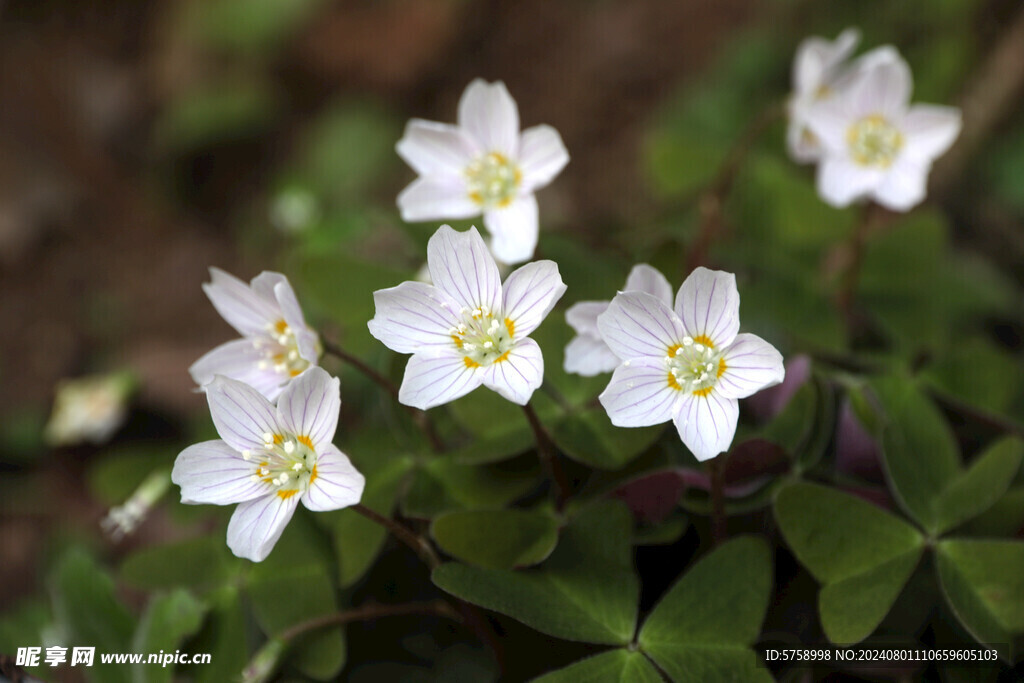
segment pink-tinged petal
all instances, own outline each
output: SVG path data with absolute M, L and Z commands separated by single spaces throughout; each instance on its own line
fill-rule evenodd
M 462 174 L 468 165 L 481 151 L 471 138 L 456 126 L 417 119 L 413 119 L 407 123 L 404 135 L 396 145 L 396 150 L 400 157 L 418 173 L 424 176 L 446 175 L 453 176 Z
M 733 341 L 739 329 L 739 311 L 740 299 L 734 274 L 698 267 L 687 277 L 676 296 L 675 311 L 682 321 L 686 334 L 705 344 L 720 348 L 727 346 Z
M 258 563 L 267 557 L 280 537 L 291 518 L 299 501 L 299 494 L 281 498 L 278 494 L 284 492 L 275 492 L 263 497 L 240 504 L 230 519 L 227 531 L 227 544 L 235 555 Z
M 883 181 L 885 175 L 883 171 L 858 165 L 852 161 L 836 157 L 826 158 L 819 163 L 817 175 L 817 187 L 819 195 L 826 203 L 836 207 L 842 208 L 867 195 Z
M 597 322 L 598 317 L 608 309 L 611 301 L 584 301 L 572 305 L 565 313 L 567 323 L 579 334 L 600 338 Z
M 909 66 L 902 58 L 877 61 L 857 74 L 854 82 L 849 85 L 847 102 L 848 110 L 854 120 L 864 116 L 879 115 L 891 120 L 901 118 L 905 113 L 910 101 L 912 86 L 912 77 Z
M 500 152 L 510 158 L 518 157 L 519 123 L 518 107 L 502 81 L 489 84 L 481 79 L 475 79 L 463 93 L 458 106 L 458 124 L 487 152 Z
M 281 283 L 288 283 L 287 279 L 285 275 L 272 271 L 264 271 L 250 281 L 250 286 L 252 291 L 263 300 L 270 302 L 278 301 L 274 291 L 276 286 Z
M 599 399 L 608 414 L 612 424 L 622 427 L 638 427 L 656 425 L 672 420 L 683 398 L 682 392 L 673 388 L 668 381 L 669 373 L 663 360 L 646 358 L 631 361 L 616 368 L 606 389 L 600 394 Z
M 281 275 L 281 280 L 275 283 L 272 292 L 272 296 L 278 303 L 282 311 L 283 318 L 295 336 L 297 348 L 301 358 L 315 364 L 318 360 L 317 336 L 307 325 L 293 288 L 285 277 Z
M 423 353 L 429 355 L 442 351 L 449 351 L 454 345 L 450 330 L 460 322 L 457 315 L 462 305 L 434 286 L 418 282 L 404 282 L 399 286 L 374 292 L 375 317 L 367 323 L 370 333 L 389 348 L 400 353 Z
M 536 389 L 540 387 L 543 381 L 544 364 L 541 349 L 533 339 L 520 339 L 501 361 L 495 362 L 483 370 L 482 377 L 483 384 L 511 402 L 522 405 L 527 403 Z
M 543 260 L 526 264 L 509 275 L 503 286 L 503 309 L 505 317 L 514 323 L 514 336 L 518 337 L 527 336 L 539 326 L 566 291 L 566 286 L 561 277 L 556 263 L 549 260 Z
M 690 395 L 683 398 L 680 408 L 674 419 L 675 424 L 683 443 L 699 461 L 705 461 L 727 450 L 731 444 L 736 430 L 738 419 L 738 400 L 721 397 L 713 391 L 705 396 Z
M 725 349 L 722 359 L 725 364 L 725 369 L 718 379 L 714 390 L 726 398 L 738 399 L 747 397 L 765 388 L 782 382 L 785 376 L 785 369 L 782 356 L 772 345 L 755 335 L 747 333 L 737 334 L 732 344 Z
M 598 317 L 598 326 L 602 337 L 612 352 L 622 360 L 645 358 L 663 359 L 671 347 L 681 343 L 685 333 L 682 323 L 670 307 L 653 296 L 644 292 L 623 292 L 616 295 L 606 311 Z
M 469 197 L 465 184 L 459 179 L 432 176 L 418 179 L 406 187 L 397 197 L 397 205 L 405 222 L 414 222 L 432 220 L 469 218 L 480 214 L 480 206 Z
M 175 461 L 171 476 L 172 482 L 180 487 L 182 502 L 190 504 L 208 504 L 227 505 L 252 500 L 268 493 L 268 485 L 262 481 L 253 482 L 251 478 L 256 468 L 254 464 L 243 459 L 240 453 L 221 440 L 215 440 L 192 445 L 181 452 Z
M 275 302 L 262 297 L 243 281 L 217 268 L 210 268 L 212 282 L 203 284 L 203 289 L 220 315 L 242 335 L 250 336 L 263 334 L 281 315 Z
M 491 235 L 491 249 L 496 259 L 506 264 L 514 264 L 527 261 L 532 258 L 537 245 L 539 230 L 539 215 L 537 202 L 532 193 L 518 197 L 507 207 L 489 210 L 484 215 L 484 223 Z
M 904 153 L 907 158 L 929 163 L 943 154 L 953 145 L 962 128 L 962 116 L 959 108 L 933 105 L 914 105 L 903 119 L 902 126 L 906 141 Z
M 265 435 L 278 433 L 276 410 L 270 402 L 253 388 L 241 382 L 218 375 L 206 388 L 207 395 L 212 419 L 221 438 L 237 451 L 262 448 L 265 441 Z
M 637 264 L 631 270 L 625 284 L 624 291 L 643 291 L 664 302 L 668 306 L 672 306 L 673 292 L 671 285 L 661 272 L 648 264 Z
M 561 171 L 569 161 L 569 155 L 559 134 L 555 129 L 547 125 L 539 125 L 524 131 L 520 139 L 519 148 L 519 166 L 522 173 L 522 183 L 525 190 L 530 191 L 539 189 L 550 183 Z
M 907 160 L 900 160 L 890 168 L 884 178 L 873 190 L 872 195 L 879 204 L 893 211 L 907 211 L 921 203 L 926 198 L 927 188 L 927 179 L 930 169 L 930 165 L 917 163 Z
M 309 488 L 302 496 L 302 502 L 309 510 L 320 511 L 334 510 L 357 504 L 360 500 L 365 486 L 365 478 L 342 452 L 331 444 L 319 453 L 316 469 L 316 478 L 311 480 Z
M 318 365 L 321 348 L 317 334 L 308 328 L 302 328 L 297 330 L 293 330 L 296 340 L 296 346 L 300 356 L 314 366 Z
M 245 383 L 272 401 L 279 395 L 282 387 L 287 378 L 271 369 L 260 369 L 259 363 L 264 360 L 262 353 L 249 338 L 242 338 L 225 343 L 215 348 L 196 361 L 189 369 L 190 375 L 199 386 L 203 387 L 212 381 L 217 374 Z
M 281 395 L 277 407 L 280 424 L 291 434 L 298 436 L 308 436 L 317 452 L 329 445 L 336 431 L 341 403 L 340 394 L 340 379 L 331 376 L 322 368 L 314 367 L 307 370 L 290 382 Z
M 581 334 L 570 341 L 565 349 L 563 367 L 566 372 L 580 375 L 586 377 L 590 377 L 613 371 L 621 362 L 599 337 Z
M 471 367 L 466 364 L 465 357 L 453 351 L 449 355 L 437 356 L 413 355 L 408 361 L 399 394 L 399 401 L 404 404 L 425 410 L 435 406 L 445 404 L 463 396 L 481 385 L 482 381 L 482 373 L 475 367 Z
M 427 255 L 429 268 L 433 284 L 460 305 L 472 310 L 484 305 L 495 311 L 499 309 L 501 301 L 501 282 L 498 268 L 475 226 L 464 232 L 457 231 L 443 224 L 428 241 Z
M 882 45 L 866 52 L 854 60 L 846 72 L 833 81 L 833 90 L 840 91 L 846 90 L 861 74 L 874 68 L 892 62 L 901 62 L 902 58 L 898 50 L 893 45 Z

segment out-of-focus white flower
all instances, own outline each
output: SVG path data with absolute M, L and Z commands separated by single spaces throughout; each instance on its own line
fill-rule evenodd
M 546 125 L 536 126 L 520 133 L 518 107 L 501 81 L 491 84 L 477 78 L 464 91 L 458 107 L 458 126 L 416 119 L 411 120 L 396 147 L 398 154 L 421 176 L 400 193 L 397 202 L 404 221 L 416 221 L 469 218 L 483 214 L 484 223 L 491 235 L 491 249 L 496 259 L 509 264 L 521 263 L 532 258 L 538 240 L 538 209 L 534 193 L 551 182 L 570 159 L 558 132 Z
M 72 445 L 86 442 L 101 444 L 109 440 L 123 423 L 127 415 L 127 401 L 134 387 L 134 381 L 128 373 L 120 372 L 63 380 L 57 384 L 53 411 L 44 431 L 44 437 L 47 443 L 53 446 Z
M 282 232 L 292 234 L 300 233 L 307 229 L 320 218 L 321 208 L 316 195 L 308 189 L 300 186 L 292 186 L 284 189 L 273 198 L 269 210 L 269 219 L 274 226 Z
M 125 536 L 132 533 L 144 520 L 152 506 L 161 499 L 170 487 L 171 483 L 170 472 L 164 468 L 151 473 L 128 499 L 124 504 L 111 508 L 107 515 L 101 522 L 101 528 L 115 540 L 119 540 Z
M 698 267 L 683 283 L 676 297 L 674 311 L 662 300 L 643 291 L 618 293 L 606 312 L 598 316 L 598 327 L 607 346 L 623 361 L 599 398 L 614 425 L 626 427 L 650 426 L 673 420 L 684 445 L 702 462 L 730 448 L 738 421 L 738 400 L 784 380 L 784 367 L 781 355 L 771 344 L 752 334 L 739 334 L 739 295 L 733 274 Z
M 219 375 L 206 388 L 211 415 L 221 439 L 192 445 L 178 455 L 170 478 L 181 488 L 182 503 L 225 505 L 239 503 L 227 528 L 227 544 L 235 555 L 261 562 L 271 551 L 300 502 L 313 511 L 335 510 L 359 503 L 365 481 L 346 456 L 331 443 L 338 423 L 340 403 L 339 381 L 320 368 L 310 368 L 284 389 L 276 407 L 250 386 Z
M 619 359 L 603 341 L 597 323 L 597 317 L 606 311 L 611 301 L 583 301 L 575 304 L 566 311 L 566 321 L 578 334 L 566 346 L 564 360 L 564 368 L 566 372 L 588 377 L 613 371 L 620 363 Z M 638 264 L 633 267 L 622 291 L 642 291 L 654 296 L 670 307 L 672 303 L 672 288 L 666 278 L 656 269 L 646 264 Z
M 910 105 L 912 79 L 909 67 L 901 58 L 883 60 L 857 72 L 850 84 L 831 97 L 818 102 L 807 110 L 806 122 L 822 146 L 823 155 L 817 170 L 818 192 L 832 206 L 844 207 L 859 199 L 870 198 L 890 210 L 907 211 L 925 198 L 927 179 L 932 163 L 953 144 L 961 129 L 961 114 L 958 108 L 933 105 Z
M 503 285 L 495 262 L 475 227 L 460 233 L 445 225 L 434 234 L 428 244 L 428 265 L 433 286 L 418 282 L 404 282 L 399 286 L 374 292 L 376 314 L 368 324 L 371 334 L 395 352 L 411 354 L 398 397 L 403 404 L 425 409 L 455 400 L 483 384 L 511 401 L 524 406 L 543 381 L 543 358 L 539 345 L 527 336 L 538 327 L 566 289 L 555 263 L 547 260 L 530 263 L 512 272 Z
M 860 40 L 860 32 L 853 28 L 845 29 L 834 41 L 812 36 L 801 43 L 794 60 L 792 72 L 793 92 L 788 103 L 789 123 L 787 130 L 787 147 L 792 158 L 799 163 L 810 163 L 819 160 L 822 155 L 822 148 L 817 138 L 807 125 L 808 110 L 820 101 L 826 100 L 847 88 L 859 73 L 885 61 L 900 59 L 897 51 L 890 46 L 882 46 L 866 53 L 851 63 L 847 63 Z
M 304 317 L 293 290 L 286 277 L 279 273 L 265 271 L 251 281 L 249 285 L 220 269 L 210 268 L 212 283 L 202 285 L 203 289 L 221 316 L 244 337 L 220 345 L 195 362 L 188 370 L 198 385 L 205 386 L 218 375 L 238 380 L 253 387 L 270 400 L 276 399 L 286 385 L 306 369 L 317 364 L 320 351 L 318 335 L 305 322 Z

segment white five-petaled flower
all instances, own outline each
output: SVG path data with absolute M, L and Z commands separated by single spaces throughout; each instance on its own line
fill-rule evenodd
M 898 53 L 892 46 L 879 47 L 866 53 L 851 63 L 847 63 L 861 38 L 858 30 L 851 28 L 845 30 L 833 41 L 818 37 L 812 37 L 803 41 L 797 51 L 792 70 L 793 92 L 788 102 L 789 121 L 786 140 L 790 156 L 799 163 L 817 162 L 822 156 L 822 148 L 817 138 L 807 125 L 808 110 L 819 102 L 827 99 L 846 89 L 859 73 L 885 61 L 900 59 Z
M 539 345 L 527 336 L 541 324 L 566 289 L 555 263 L 547 260 L 530 263 L 511 273 L 502 285 L 496 264 L 475 227 L 461 233 L 444 224 L 428 242 L 428 265 L 433 285 L 406 281 L 399 286 L 374 292 L 376 315 L 368 324 L 371 334 L 395 352 L 411 354 L 399 393 L 401 403 L 423 409 L 447 403 L 483 385 L 515 403 L 525 405 L 543 380 L 543 358 Z
M 766 341 L 752 334 L 739 334 L 739 295 L 733 274 L 698 267 L 683 283 L 676 297 L 674 310 L 660 299 L 645 292 L 618 293 L 606 312 L 598 317 L 598 326 L 606 344 L 623 362 L 615 371 L 608 386 L 599 397 L 613 424 L 625 427 L 650 426 L 673 420 L 684 445 L 702 462 L 728 449 L 735 433 L 738 416 L 738 400 L 784 380 L 782 355 Z
M 211 415 L 221 439 L 192 445 L 179 454 L 172 470 L 172 482 L 180 486 L 183 504 L 239 504 L 227 527 L 227 544 L 237 556 L 260 562 L 270 553 L 300 501 L 310 510 L 321 511 L 338 509 L 359 503 L 364 487 L 364 478 L 332 441 L 337 426 L 340 404 L 339 380 L 320 368 L 312 368 L 287 386 L 281 394 L 276 407 L 252 387 L 219 375 L 206 388 Z
M 961 114 L 958 108 L 933 105 L 910 105 L 912 78 L 908 65 L 900 57 L 881 61 L 859 71 L 848 86 L 833 96 L 818 102 L 807 110 L 806 123 L 822 145 L 823 155 L 817 170 L 818 191 L 825 201 L 835 206 L 844 207 L 859 199 L 870 198 L 890 210 L 907 211 L 925 198 L 927 179 L 932 163 L 953 144 L 961 129 Z
M 309 367 L 317 365 L 319 354 L 319 340 L 315 332 L 307 325 L 293 290 L 286 277 L 278 273 L 266 271 L 253 279 L 250 285 L 217 268 L 210 268 L 212 283 L 203 284 L 203 289 L 221 316 L 244 337 L 220 345 L 195 362 L 188 370 L 196 383 L 203 387 L 220 375 L 241 381 L 253 387 L 271 401 L 275 400 L 287 384 Z
M 538 240 L 538 209 L 534 192 L 550 183 L 568 162 L 569 156 L 557 131 L 547 125 L 536 126 L 520 133 L 518 107 L 501 81 L 491 84 L 477 78 L 465 89 L 458 106 L 458 126 L 417 119 L 411 120 L 396 147 L 398 154 L 421 176 L 400 193 L 397 202 L 404 221 L 414 221 L 470 218 L 483 214 L 484 223 L 491 235 L 491 248 L 495 257 L 504 263 L 515 264 L 530 260 Z
M 565 348 L 564 367 L 566 372 L 588 377 L 613 371 L 621 362 L 603 341 L 597 323 L 598 317 L 608 309 L 611 301 L 583 301 L 575 304 L 566 311 L 566 321 L 578 333 Z M 646 264 L 638 264 L 632 268 L 622 291 L 642 291 L 654 296 L 670 307 L 672 304 L 672 288 L 666 278 L 656 269 Z

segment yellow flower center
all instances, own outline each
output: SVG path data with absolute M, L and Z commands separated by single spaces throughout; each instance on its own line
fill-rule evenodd
M 484 305 L 475 309 L 463 308 L 460 312 L 462 320 L 458 325 L 448 329 L 454 344 L 464 357 L 464 361 L 467 367 L 480 367 L 507 360 L 510 351 L 514 345 L 515 323 L 509 318 L 502 319 L 501 314 Z
M 896 158 L 904 145 L 904 135 L 882 115 L 875 114 L 863 118 L 852 124 L 847 131 L 847 140 L 851 156 L 856 163 L 863 166 L 881 168 L 888 168 Z
M 705 396 L 709 394 L 727 367 L 724 359 L 711 340 L 702 334 L 696 337 L 684 337 L 681 344 L 676 344 L 668 348 L 665 360 L 667 371 L 667 383 L 670 388 L 700 396 Z
M 243 459 L 254 464 L 255 469 L 250 478 L 253 482 L 262 481 L 276 489 L 275 494 L 283 500 L 306 490 L 317 478 L 317 457 L 311 439 L 304 435 L 273 434 L 268 432 L 263 435 L 264 444 L 262 448 L 257 450 L 246 450 L 242 452 Z
M 465 170 L 467 178 L 467 190 L 470 198 L 484 209 L 501 208 L 509 205 L 515 198 L 523 175 L 517 165 L 499 152 L 490 152 L 475 159 Z

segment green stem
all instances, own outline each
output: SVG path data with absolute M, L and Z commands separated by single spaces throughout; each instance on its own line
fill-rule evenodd
M 556 509 L 561 512 L 564 508 L 570 489 L 568 481 L 558 462 L 556 450 L 553 441 L 536 414 L 531 404 L 527 403 L 521 407 L 534 434 L 539 458 L 542 466 L 553 485 Z
M 407 527 L 394 520 L 379 514 L 361 503 L 350 508 L 384 528 L 396 538 L 406 545 L 416 553 L 432 571 L 440 565 L 441 561 L 433 547 L 425 538 L 416 534 Z

